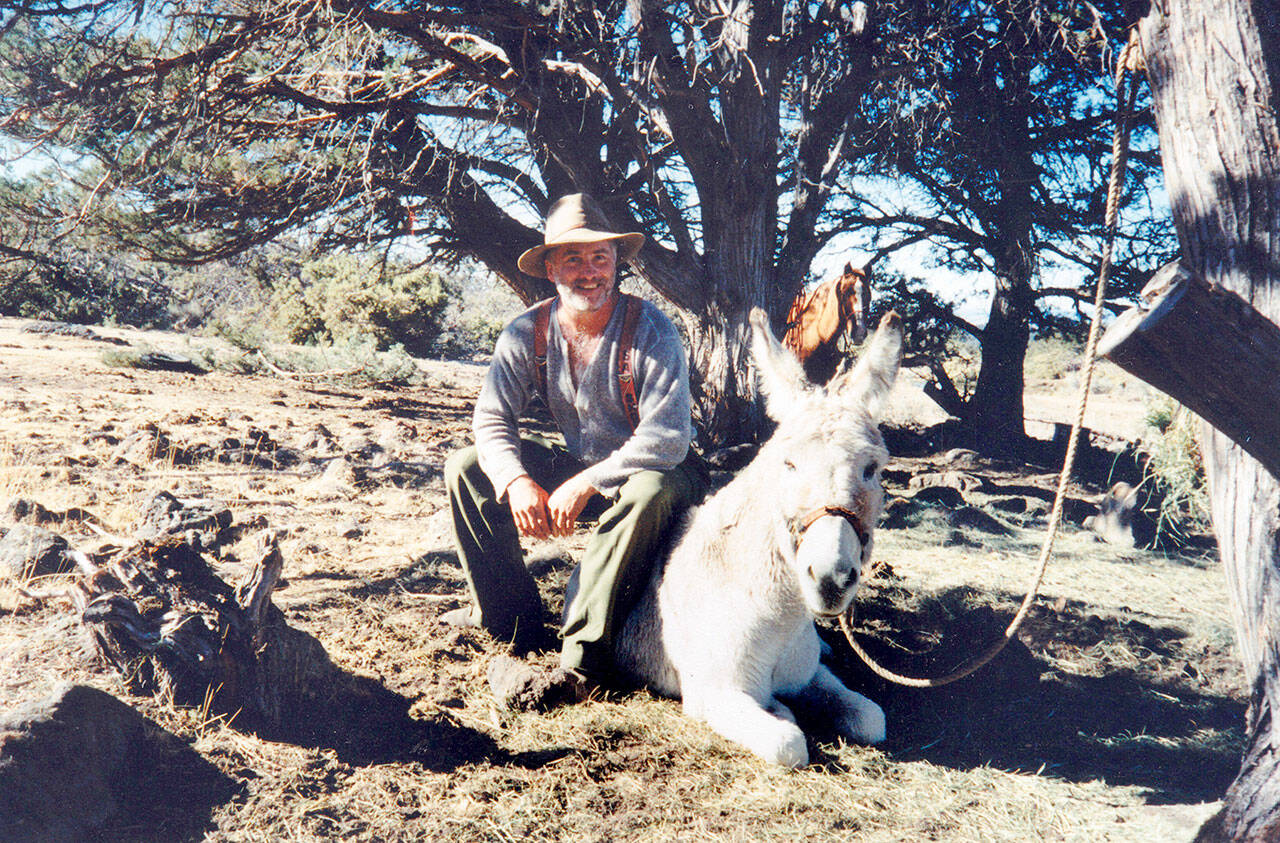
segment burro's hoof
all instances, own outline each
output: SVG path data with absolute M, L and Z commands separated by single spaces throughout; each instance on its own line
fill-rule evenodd
M 466 628 L 480 628 L 480 624 L 474 619 L 471 607 L 465 606 L 444 613 L 439 616 L 439 620 L 443 623 L 447 625 Z
M 879 705 L 864 699 L 863 704 L 844 716 L 839 725 L 839 730 L 846 738 L 862 744 L 873 745 L 883 742 L 886 737 L 886 718 L 883 710 Z
M 765 760 L 771 763 L 795 769 L 805 767 L 809 762 L 809 755 L 805 737 L 802 731 L 793 725 L 791 729 L 781 731 L 773 745 L 758 748 L 757 752 Z

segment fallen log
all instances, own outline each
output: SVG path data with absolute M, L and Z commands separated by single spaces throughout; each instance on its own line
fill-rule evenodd
M 1142 292 L 1142 303 L 1119 316 L 1100 341 L 1098 353 L 1175 399 L 1227 436 L 1266 467 L 1275 476 L 1280 477 L 1280 349 L 1280 327 L 1264 317 L 1236 293 L 1210 285 L 1184 268 L 1178 261 L 1158 269 Z

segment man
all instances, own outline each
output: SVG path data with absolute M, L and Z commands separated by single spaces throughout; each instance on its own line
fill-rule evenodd
M 580 565 L 577 594 L 565 609 L 559 671 L 537 678 L 526 668 L 514 683 L 489 680 L 510 705 L 539 706 L 577 695 L 585 681 L 598 680 L 610 665 L 613 636 L 649 575 L 651 562 L 671 521 L 705 491 L 703 476 L 689 447 L 692 433 L 687 363 L 677 331 L 655 306 L 617 290 L 617 265 L 636 256 L 644 240 L 643 234 L 610 232 L 599 207 L 587 195 L 576 194 L 560 198 L 548 212 L 543 245 L 524 252 L 517 263 L 523 272 L 551 279 L 559 295 L 513 319 L 499 337 L 474 414 L 475 446 L 453 454 L 445 468 L 459 557 L 467 576 L 472 606 L 445 614 L 446 622 L 483 627 L 523 649 L 535 646 L 542 631 L 542 606 L 534 580 L 525 569 L 518 537 L 544 538 L 571 534 L 580 516 L 602 510 Z M 535 391 L 540 392 L 565 440 L 564 446 L 518 432 L 518 418 Z

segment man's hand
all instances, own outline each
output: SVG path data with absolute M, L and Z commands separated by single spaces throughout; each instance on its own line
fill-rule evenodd
M 576 520 L 587 503 L 597 492 L 582 471 L 565 482 L 553 492 L 547 502 L 547 506 L 550 512 L 552 534 L 556 536 L 566 536 L 572 533 Z
M 506 494 L 516 527 L 522 535 L 539 539 L 546 539 L 552 534 L 551 522 L 548 511 L 548 493 L 528 475 L 520 475 L 507 486 Z

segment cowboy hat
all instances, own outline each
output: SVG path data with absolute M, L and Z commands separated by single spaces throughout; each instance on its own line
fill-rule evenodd
M 525 273 L 538 277 L 547 277 L 545 257 L 549 250 L 559 245 L 611 241 L 617 244 L 619 263 L 632 259 L 639 251 L 646 237 L 639 232 L 617 233 L 607 230 L 608 224 L 601 209 L 589 195 L 579 193 L 564 196 L 553 204 L 547 214 L 545 226 L 544 244 L 527 250 L 518 258 L 518 267 Z

